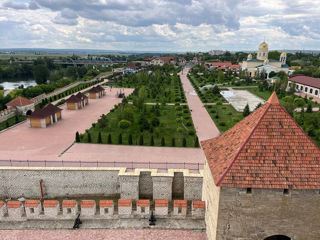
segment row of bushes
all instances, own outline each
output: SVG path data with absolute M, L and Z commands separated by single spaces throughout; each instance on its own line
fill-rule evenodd
M 14 125 L 25 120 L 26 118 L 26 116 L 20 115 L 18 116 L 17 116 L 10 118 L 5 121 L 0 123 L 0 131 L 1 131 Z
M 93 82 L 81 84 L 77 86 L 63 92 L 59 94 L 53 96 L 48 99 L 43 99 L 41 103 L 39 104 L 40 108 L 42 108 L 48 104 L 54 101 L 56 101 L 60 99 L 70 95 L 71 94 L 76 93 L 84 89 L 94 85 L 104 80 L 98 80 Z M 66 100 L 61 100 L 55 105 L 57 106 L 61 105 L 66 102 L 64 101 Z
M 107 139 L 103 139 L 100 131 L 96 140 L 92 139 L 90 132 L 85 133 L 87 134 L 81 134 L 80 136 L 79 132 L 76 132 L 76 134 L 75 141 L 79 143 L 79 142 L 86 143 L 96 143 L 100 144 L 104 142 L 108 144 L 119 144 L 136 145 L 140 145 L 157 146 L 156 142 L 160 143 L 160 146 L 164 146 L 179 147 L 178 145 L 182 147 L 187 147 L 187 139 L 185 138 L 180 139 L 180 144 L 177 144 L 178 142 L 175 138 L 171 138 L 171 139 L 170 143 L 166 141 L 164 137 L 162 137 L 159 139 L 155 139 L 153 135 L 151 135 L 150 140 L 146 142 L 143 135 L 141 135 L 137 138 L 135 140 L 131 134 L 128 137 L 126 142 L 125 142 L 121 133 L 117 136 L 117 141 L 114 140 L 115 137 L 110 134 L 107 135 Z M 194 141 L 193 146 L 197 148 L 199 147 L 199 142 L 198 137 L 195 137 Z

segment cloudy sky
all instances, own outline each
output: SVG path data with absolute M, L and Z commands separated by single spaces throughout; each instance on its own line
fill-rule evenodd
M 320 0 L 0 0 L 0 48 L 26 47 L 33 48 L 77 48 L 115 50 L 192 51 L 207 51 L 213 49 L 242 50 L 255 50 L 264 37 L 269 44 L 270 49 L 311 49 L 320 50 Z

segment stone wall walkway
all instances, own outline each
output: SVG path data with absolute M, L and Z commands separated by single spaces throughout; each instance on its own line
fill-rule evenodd
M 91 229 L 86 229 L 74 230 L 70 230 L 0 230 L 0 240 L 18 240 L 22 239 L 27 240 L 58 240 L 62 239 L 75 240 L 136 240 L 148 240 L 146 239 L 159 240 L 167 239 L 174 240 L 178 240 L 182 239 L 187 240 L 206 240 L 206 233 L 202 232 L 181 230 L 174 230 L 152 229 L 144 230 L 122 229 L 112 229 L 114 230 L 98 229 L 93 230 Z

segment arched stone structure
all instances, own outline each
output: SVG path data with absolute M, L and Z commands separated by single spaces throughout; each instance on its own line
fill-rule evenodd
M 264 239 L 265 240 L 291 240 L 291 238 L 284 235 L 272 235 L 274 236 L 270 236 Z

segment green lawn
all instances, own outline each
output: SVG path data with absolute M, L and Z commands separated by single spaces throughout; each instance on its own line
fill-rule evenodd
M 158 105 L 158 107 L 145 104 L 141 113 L 137 107 L 131 104 L 119 104 L 109 113 L 105 117 L 107 123 L 106 125 L 99 123 L 94 123 L 90 129 L 85 133 L 81 135 L 81 142 L 88 143 L 88 132 L 90 135 L 92 143 L 98 143 L 98 134 L 101 133 L 102 143 L 106 144 L 114 144 L 156 146 L 168 146 L 183 147 L 183 139 L 186 139 L 186 147 L 199 147 L 195 144 L 196 138 L 195 131 L 188 106 L 167 106 Z M 119 122 L 124 119 L 130 120 L 130 126 L 124 129 L 120 127 Z M 122 138 L 122 142 L 119 142 L 119 137 L 120 133 Z M 152 135 L 154 140 L 154 144 L 151 143 L 151 139 Z M 108 140 L 109 133 L 111 137 L 111 143 Z M 132 143 L 130 144 L 129 139 L 131 135 Z M 172 142 L 174 138 L 175 143 L 173 146 Z M 143 144 L 141 141 L 141 135 L 143 138 Z M 103 119 L 104 117 L 99 118 Z
M 17 119 L 16 121 L 16 117 L 9 118 L 9 119 L 5 121 L 0 123 L 0 131 L 3 130 L 8 127 L 15 125 L 15 124 L 25 120 L 26 118 L 26 116 L 20 116 L 22 115 L 18 116 L 17 115 Z
M 223 132 L 227 131 L 230 128 L 243 119 L 243 115 L 242 112 L 238 112 L 230 105 L 207 105 L 206 108 L 211 117 L 220 131 Z
M 195 77 L 193 76 L 189 76 L 189 79 L 192 85 L 197 93 L 199 97 L 203 103 L 208 103 L 227 102 L 222 96 L 221 94 L 216 94 L 210 89 L 205 89 L 202 91 L 199 90 L 199 84 Z

